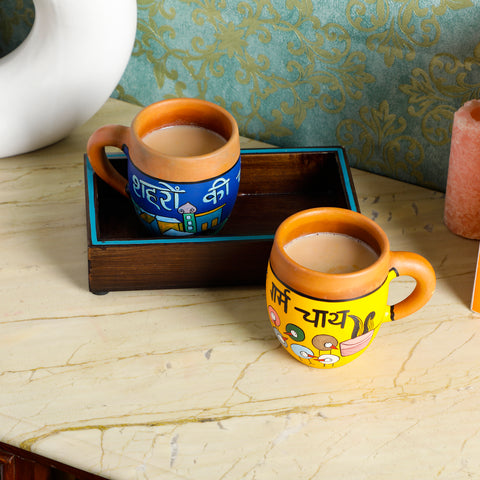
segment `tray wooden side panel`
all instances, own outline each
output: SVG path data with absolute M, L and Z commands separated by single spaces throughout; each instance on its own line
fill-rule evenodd
M 337 180 L 340 176 L 338 169 L 337 156 L 335 152 L 293 152 L 280 154 L 276 153 L 250 153 L 242 155 L 242 176 L 239 190 L 240 194 L 270 194 L 281 193 L 285 194 L 292 193 L 317 193 L 323 189 L 328 188 L 329 182 L 333 179 Z M 330 188 L 331 192 L 336 188 Z
M 181 249 L 176 245 L 169 244 L 161 245 L 135 245 L 135 255 L 132 255 L 131 246 L 117 245 L 108 246 L 108 250 L 101 246 L 91 246 L 88 251 L 89 271 L 89 288 L 93 293 L 100 294 L 110 291 L 177 288 L 225 286 L 254 284 L 259 285 L 265 282 L 266 264 L 271 248 L 271 241 L 259 240 L 261 241 L 229 242 L 217 242 L 213 247 L 211 243 L 183 244 Z

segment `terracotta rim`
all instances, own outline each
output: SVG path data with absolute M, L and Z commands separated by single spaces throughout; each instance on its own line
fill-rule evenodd
M 132 123 L 129 146 L 135 165 L 146 174 L 165 180 L 172 181 L 194 182 L 220 175 L 234 166 L 240 155 L 240 146 L 238 126 L 233 116 L 223 108 L 213 103 L 201 99 L 185 98 L 178 98 L 157 102 L 148 106 L 138 113 Z M 225 145 L 210 153 L 193 157 L 181 157 L 161 154 L 143 143 L 141 138 L 154 129 L 174 125 L 197 125 L 210 129 L 223 136 L 227 141 Z
M 357 298 L 374 290 L 384 282 L 390 268 L 390 248 L 388 239 L 384 231 L 372 220 L 362 214 L 341 208 L 326 207 L 306 210 L 297 213 L 289 217 L 281 223 L 276 232 L 270 258 L 271 266 L 276 275 L 287 285 L 296 290 L 310 296 L 330 300 L 339 300 Z M 288 242 L 297 237 L 318 232 L 326 232 L 341 233 L 361 239 L 373 248 L 379 256 L 375 262 L 366 268 L 351 273 L 341 274 L 328 274 L 309 269 L 292 260 L 286 253 L 284 247 Z

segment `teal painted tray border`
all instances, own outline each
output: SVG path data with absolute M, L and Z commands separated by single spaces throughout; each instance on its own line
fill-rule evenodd
M 120 245 L 163 244 L 219 242 L 246 240 L 273 240 L 275 234 L 263 235 L 222 236 L 221 234 L 207 237 L 195 237 L 175 239 L 165 238 L 138 239 L 126 240 L 110 240 L 104 241 L 98 238 L 97 234 L 94 192 L 94 172 L 88 160 L 86 166 L 87 172 L 86 176 L 87 182 L 88 208 L 88 220 L 90 228 L 90 237 L 91 244 L 95 246 Z M 351 210 L 358 211 L 354 190 L 348 172 L 347 162 L 342 147 L 301 147 L 297 148 L 278 148 L 256 149 L 242 149 L 241 153 L 247 153 L 251 154 L 260 153 L 295 153 L 320 151 L 329 152 L 336 152 L 344 183 L 348 205 Z M 124 154 L 109 154 L 108 157 L 112 159 L 119 158 L 125 158 Z

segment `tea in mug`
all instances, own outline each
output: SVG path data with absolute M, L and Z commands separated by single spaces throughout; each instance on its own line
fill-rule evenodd
M 375 262 L 378 257 L 377 253 L 366 243 L 359 239 L 344 234 L 329 232 L 319 232 L 298 237 L 286 244 L 284 248 L 286 253 L 291 259 L 305 267 L 315 271 L 332 274 L 341 274 L 354 272 L 366 268 Z
M 129 198 L 140 222 L 154 236 L 184 237 L 218 233 L 228 219 L 237 198 L 241 172 L 240 143 L 237 123 L 230 113 L 216 104 L 203 100 L 191 98 L 178 98 L 157 102 L 142 109 L 134 118 L 130 127 L 119 125 L 107 125 L 98 129 L 90 136 L 87 146 L 87 154 L 91 165 L 99 177 L 125 197 Z M 105 147 L 121 147 L 127 158 L 127 170 L 126 175 L 116 170 L 105 153 Z
M 160 153 L 166 155 L 180 157 L 189 157 L 207 154 L 216 150 L 225 145 L 226 141 L 221 135 L 209 129 L 200 126 L 192 125 L 173 125 L 156 129 L 146 134 L 142 139 L 146 145 Z
M 266 300 L 269 317 L 274 332 L 281 344 L 290 355 L 305 365 L 320 368 L 333 368 L 344 365 L 360 356 L 371 343 L 383 323 L 400 319 L 418 310 L 430 299 L 435 287 L 435 272 L 427 260 L 413 252 L 391 251 L 387 235 L 373 220 L 357 212 L 336 207 L 321 207 L 297 212 L 283 221 L 276 231 L 267 267 L 266 286 Z M 403 300 L 392 304 L 388 301 L 391 282 L 402 274 L 413 277 L 416 283 L 414 290 Z

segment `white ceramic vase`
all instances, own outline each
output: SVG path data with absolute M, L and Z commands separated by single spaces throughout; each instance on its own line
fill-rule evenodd
M 27 152 L 49 145 L 63 138 L 93 115 L 109 97 L 121 78 L 131 54 L 136 33 L 137 11 L 136 0 L 33 0 L 35 8 L 35 20 L 29 35 L 17 49 L 0 59 L 0 158 Z

